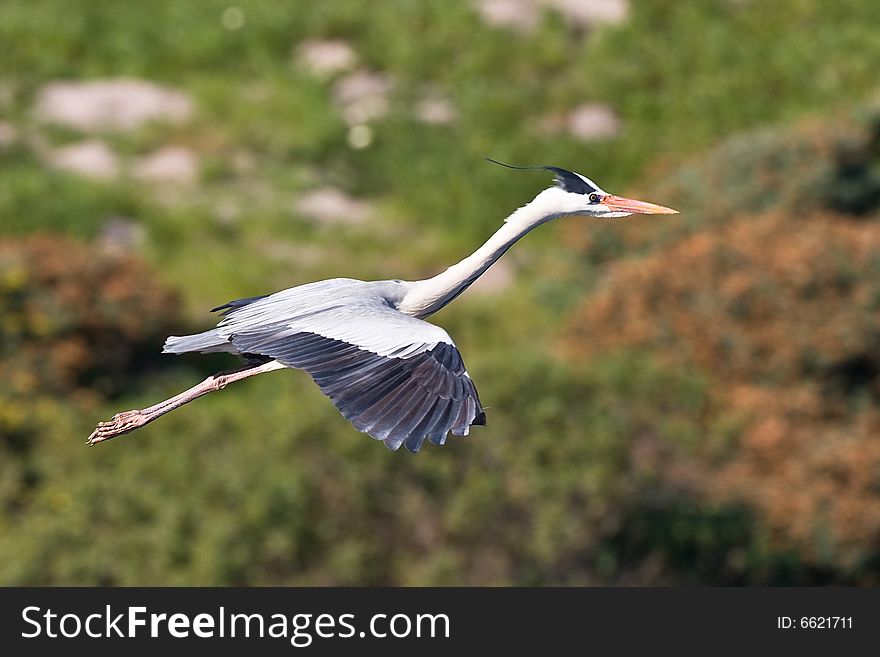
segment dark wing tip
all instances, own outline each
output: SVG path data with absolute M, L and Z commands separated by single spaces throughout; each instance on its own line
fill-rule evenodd
M 215 313 L 213 312 L 224 311 L 220 314 L 226 315 L 237 309 L 264 298 L 269 295 L 259 295 L 257 296 L 250 297 L 234 300 L 211 309 L 209 312 Z

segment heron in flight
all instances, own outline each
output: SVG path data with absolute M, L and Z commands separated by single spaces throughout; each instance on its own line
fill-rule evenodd
M 518 240 L 539 225 L 564 216 L 619 218 L 634 214 L 676 214 L 675 209 L 612 195 L 584 176 L 555 166 L 515 167 L 491 160 L 508 168 L 545 170 L 554 173 L 554 184 L 508 216 L 501 227 L 472 254 L 433 277 L 418 281 L 389 280 L 372 281 L 338 278 L 301 285 L 272 294 L 235 300 L 213 309 L 223 315 L 216 328 L 194 335 L 168 337 L 162 353 L 228 352 L 245 358 L 245 365 L 236 370 L 215 374 L 188 390 L 148 408 L 118 413 L 106 422 L 99 423 L 86 442 L 91 446 L 132 431 L 200 397 L 255 375 L 287 368 L 304 369 L 340 412 L 358 430 L 380 440 L 392 451 L 402 446 L 416 453 L 425 440 L 443 446 L 449 433 L 465 437 L 473 425 L 485 425 L 486 418 L 477 390 L 450 335 L 443 329 L 424 320 L 459 296 Z

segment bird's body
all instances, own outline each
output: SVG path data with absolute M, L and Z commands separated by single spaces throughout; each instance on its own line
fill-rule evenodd
M 397 280 L 369 282 L 337 278 L 291 288 L 268 296 L 219 308 L 226 313 L 217 328 L 197 335 L 169 338 L 164 348 L 167 353 L 226 351 L 251 358 L 264 358 L 308 372 L 337 408 L 357 429 L 380 439 L 392 450 L 404 445 L 416 452 L 426 438 L 442 446 L 450 429 L 456 435 L 467 435 L 470 425 L 485 423 L 485 417 L 473 383 L 452 340 L 444 329 L 400 311 L 399 307 L 414 284 Z
M 449 432 L 464 437 L 472 425 L 485 423 L 485 416 L 476 389 L 455 345 L 446 330 L 423 320 L 455 299 L 526 233 L 545 222 L 567 215 L 618 217 L 633 213 L 667 214 L 676 212 L 664 207 L 609 195 L 585 177 L 554 167 L 543 167 L 556 173 L 556 185 L 540 193 L 533 201 L 515 211 L 476 252 L 432 278 L 413 282 L 393 280 L 367 282 L 348 278 L 336 278 L 297 286 L 269 295 L 236 300 L 214 309 L 224 314 L 216 328 L 194 335 L 168 338 L 163 352 L 176 354 L 190 352 L 227 352 L 244 357 L 249 364 L 235 372 L 215 375 L 187 391 L 147 409 L 117 414 L 108 422 L 100 423 L 87 442 L 92 445 L 131 431 L 184 404 L 236 381 L 256 374 L 284 368 L 305 369 L 353 427 L 380 440 L 393 451 L 403 445 L 415 453 L 426 439 L 442 446 Z

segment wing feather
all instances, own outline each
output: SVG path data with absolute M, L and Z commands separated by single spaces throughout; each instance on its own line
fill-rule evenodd
M 451 338 L 442 328 L 399 312 L 384 294 L 371 284 L 347 279 L 294 288 L 229 309 L 216 330 L 241 352 L 269 356 L 288 366 L 307 371 L 340 412 L 352 425 L 395 450 L 402 445 L 417 452 L 426 439 L 440 446 L 445 443 L 447 434 L 466 435 L 471 425 L 486 422 L 475 387 Z

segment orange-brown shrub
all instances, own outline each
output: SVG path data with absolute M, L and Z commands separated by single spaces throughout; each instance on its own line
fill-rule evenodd
M 135 260 L 101 252 L 92 247 L 57 236 L 35 235 L 18 239 L 8 238 L 0 240 L 0 365 L 4 374 L 0 385 L 5 397 L 35 393 L 66 394 L 82 386 L 107 394 L 118 392 L 133 371 L 147 366 L 160 349 L 163 339 L 179 315 L 177 298 L 155 279 L 154 275 Z
M 810 217 L 779 212 L 745 219 L 693 235 L 676 244 L 644 257 L 620 261 L 609 268 L 606 284 L 574 312 L 565 344 L 569 354 L 587 359 L 603 351 L 642 348 L 675 367 L 697 368 L 712 380 L 714 419 L 729 418 L 739 428 L 734 443 L 720 458 L 712 435 L 713 418 L 695 419 L 704 433 L 703 448 L 687 456 L 689 467 L 669 468 L 668 476 L 683 478 L 717 501 L 745 501 L 759 511 L 780 547 L 796 547 L 819 565 L 832 558 L 851 565 L 869 557 L 880 539 L 880 236 L 880 223 L 822 213 Z

